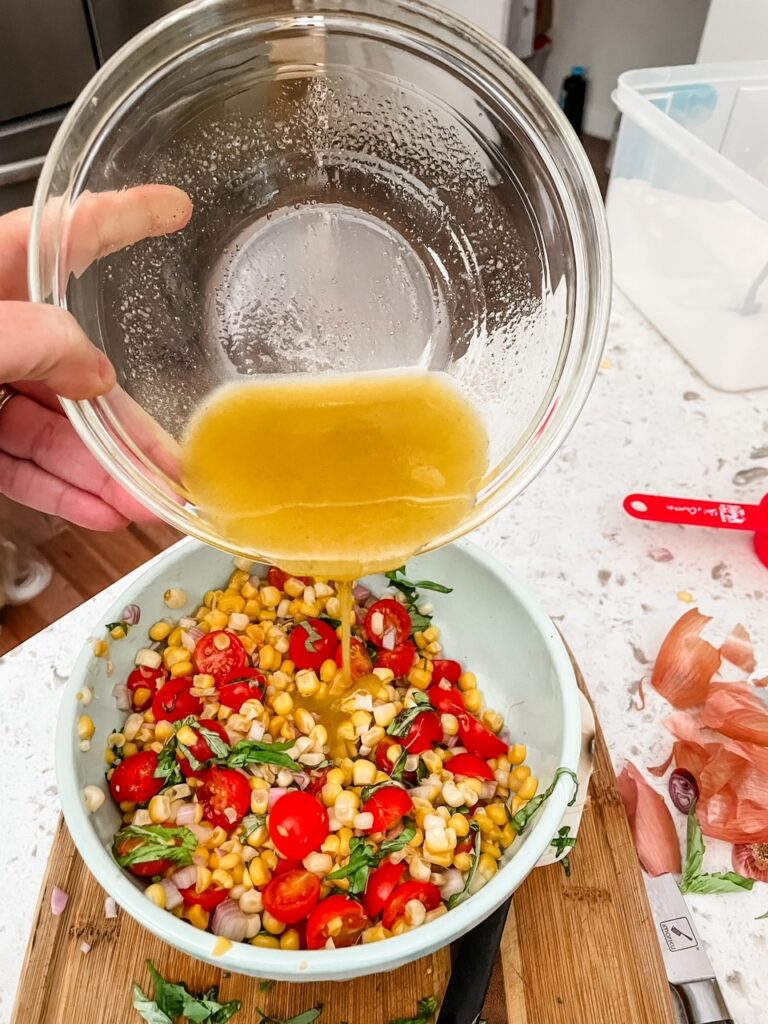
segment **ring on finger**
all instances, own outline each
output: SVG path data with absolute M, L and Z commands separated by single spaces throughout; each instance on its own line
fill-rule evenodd
M 11 384 L 0 384 L 0 413 L 9 401 L 19 393 Z

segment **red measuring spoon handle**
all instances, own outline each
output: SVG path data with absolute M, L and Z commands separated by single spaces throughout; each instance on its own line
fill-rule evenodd
M 713 528 L 743 530 L 755 532 L 768 531 L 768 495 L 758 506 L 733 502 L 718 502 L 695 499 L 643 494 L 631 494 L 624 499 L 623 505 L 626 512 L 635 518 L 659 522 L 701 526 Z

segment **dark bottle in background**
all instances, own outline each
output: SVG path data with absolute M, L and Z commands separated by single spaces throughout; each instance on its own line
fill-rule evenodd
M 574 66 L 569 76 L 564 79 L 561 87 L 560 104 L 568 120 L 578 135 L 582 134 L 584 107 L 587 87 L 586 70 L 583 66 Z

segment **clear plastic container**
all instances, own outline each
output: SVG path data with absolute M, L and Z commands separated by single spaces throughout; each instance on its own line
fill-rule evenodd
M 607 200 L 616 284 L 708 383 L 727 392 L 768 387 L 768 82 L 768 61 L 639 70 L 622 74 L 613 97 L 623 114 Z

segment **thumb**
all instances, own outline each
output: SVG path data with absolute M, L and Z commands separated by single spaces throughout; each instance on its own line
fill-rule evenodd
M 55 393 L 69 399 L 85 399 L 95 397 L 108 391 L 115 383 L 114 369 L 106 356 L 91 343 L 70 313 L 50 305 L 25 302 L 0 302 L 0 383 L 22 380 L 44 381 Z

